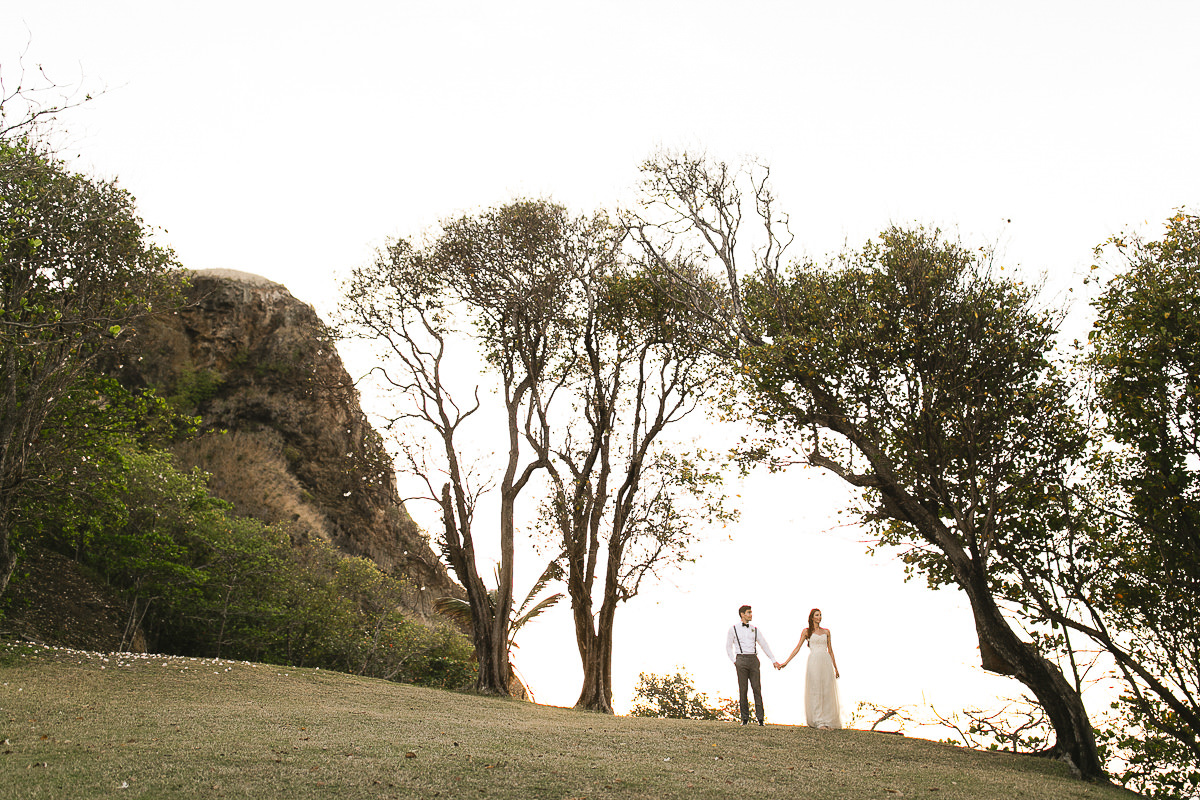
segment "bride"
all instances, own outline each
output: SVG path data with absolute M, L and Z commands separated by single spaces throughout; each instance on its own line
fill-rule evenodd
M 807 640 L 810 648 L 806 674 L 805 707 L 807 726 L 825 729 L 842 728 L 838 692 L 836 680 L 840 677 L 832 647 L 830 630 L 821 627 L 822 612 L 815 608 L 810 611 L 807 628 L 803 631 L 799 641 L 792 652 L 779 668 L 785 667 L 797 654 Z

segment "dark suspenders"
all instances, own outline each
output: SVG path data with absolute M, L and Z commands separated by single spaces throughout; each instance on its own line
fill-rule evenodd
M 733 628 L 738 646 L 738 655 L 745 655 L 740 640 L 740 634 L 736 629 L 740 623 L 733 625 Z M 753 629 L 754 635 L 754 650 L 752 650 L 751 655 L 756 654 L 757 642 L 757 628 L 755 625 Z

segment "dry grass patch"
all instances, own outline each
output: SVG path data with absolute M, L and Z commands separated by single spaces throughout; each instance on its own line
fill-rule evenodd
M 180 462 L 188 467 L 198 467 L 209 474 L 209 488 L 212 494 L 231 503 L 237 515 L 253 517 L 271 525 L 287 523 L 294 533 L 330 540 L 331 523 L 310 498 L 289 467 L 282 436 L 275 430 L 212 432 L 205 435 L 176 445 L 173 450 Z
M 1058 763 L 858 731 L 817 731 L 787 726 L 741 727 L 724 723 L 612 717 L 415 687 L 335 673 L 236 662 L 15 647 L 0 652 L 0 798 L 215 798 L 219 797 L 354 798 L 722 798 L 726 797 L 833 798 L 1108 798 L 1129 797 L 1125 791 L 1075 782 Z

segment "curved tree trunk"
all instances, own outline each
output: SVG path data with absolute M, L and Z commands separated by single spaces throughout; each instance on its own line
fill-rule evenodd
M 1066 679 L 1059 667 L 1043 657 L 1032 645 L 1021 640 L 997 605 L 989 585 L 986 563 L 968 553 L 944 523 L 894 483 L 885 480 L 882 489 L 888 507 L 916 526 L 922 536 L 945 555 L 955 575 L 956 582 L 967 594 L 972 610 L 979 640 L 982 665 L 985 669 L 1014 677 L 1028 687 L 1045 711 L 1056 734 L 1055 753 L 1069 764 L 1082 779 L 1104 781 L 1108 779 L 1098 753 L 1094 733 L 1079 692 Z
M 1107 775 L 1098 755 L 1094 732 L 1078 691 L 1068 682 L 1059 667 L 1043 657 L 1032 645 L 1021 640 L 1005 619 L 993 598 L 980 569 L 973 569 L 968 577 L 960 583 L 970 600 L 979 639 L 983 667 L 990 671 L 1012 676 L 1029 688 L 1045 711 L 1055 731 L 1056 739 L 1053 753 L 1067 762 L 1082 779 L 1107 781 Z
M 884 511 L 891 517 L 912 524 L 924 539 L 943 553 L 955 577 L 955 583 L 967 593 L 975 621 L 983 666 L 990 671 L 1012 676 L 1027 686 L 1045 710 L 1058 739 L 1052 751 L 1069 763 L 1082 779 L 1097 781 L 1109 780 L 1097 751 L 1094 732 L 1079 693 L 1066 679 L 1059 667 L 1041 656 L 1032 645 L 1021 640 L 997 606 L 988 581 L 986 557 L 969 553 L 961 541 L 940 518 L 905 490 L 888 460 L 875 444 L 844 422 L 844 415 L 830 415 L 826 427 L 845 434 L 867 458 L 873 469 L 872 475 L 853 475 L 833 461 L 816 454 L 809 455 L 810 463 L 829 469 L 851 484 L 876 488 L 882 495 Z

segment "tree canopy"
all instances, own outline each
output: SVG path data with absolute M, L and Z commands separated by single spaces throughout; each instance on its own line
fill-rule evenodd
M 61 476 L 55 461 L 73 449 L 89 429 L 60 427 L 48 436 L 44 423 L 74 396 L 79 383 L 111 343 L 147 314 L 166 309 L 175 299 L 174 284 L 180 278 L 171 252 L 153 244 L 131 196 L 114 181 L 97 180 L 75 173 L 30 139 L 0 138 L 0 394 L 6 411 L 0 421 L 0 593 L 6 585 L 16 560 L 13 524 L 22 496 L 51 487 Z
M 782 253 L 790 240 L 785 217 L 777 212 L 765 170 L 740 172 L 702 158 L 667 154 L 645 165 L 647 209 L 633 224 L 639 238 L 666 275 L 675 294 L 690 304 L 699 318 L 723 321 L 723 352 L 739 366 L 746 412 L 769 433 L 764 445 L 746 454 L 749 459 L 799 460 L 829 470 L 865 493 L 865 521 L 877 528 L 883 541 L 907 546 L 907 561 L 934 585 L 954 583 L 970 600 L 984 667 L 1022 680 L 1045 708 L 1058 736 L 1054 752 L 1070 760 L 1085 778 L 1104 777 L 1092 728 L 1077 689 L 1035 643 L 1024 640 L 998 605 L 1017 578 L 1005 554 L 1036 552 L 1047 533 L 1034 520 L 1048 511 L 1047 486 L 1062 485 L 1065 468 L 1082 453 L 1087 439 L 1066 401 L 1069 389 L 1048 360 L 1056 327 L 1052 315 L 1036 306 L 1033 292 L 1016 281 L 997 276 L 991 259 L 929 230 L 892 228 L 826 267 L 808 262 L 787 264 Z M 743 182 L 764 233 L 745 266 L 737 243 L 742 224 Z M 709 263 L 725 281 L 724 294 L 710 295 L 692 275 L 672 268 L 680 262 Z
M 480 663 L 495 663 L 491 679 L 481 670 L 480 689 L 502 686 L 512 602 L 512 573 L 518 513 L 540 512 L 540 525 L 562 561 L 585 678 L 578 706 L 612 714 L 611 658 L 613 619 L 618 605 L 636 595 L 644 578 L 687 559 L 694 515 L 721 515 L 717 475 L 698 454 L 661 447 L 664 432 L 688 415 L 711 389 L 713 364 L 694 336 L 677 335 L 683 315 L 627 262 L 623 230 L 605 215 L 575 216 L 549 201 L 518 201 L 472 216 L 449 220 L 425 248 L 394 241 L 372 266 L 358 270 L 347 291 L 346 332 L 382 343 L 389 357 L 378 369 L 402 395 L 395 421 L 417 423 L 400 447 L 412 472 L 423 481 L 443 516 L 442 550 L 467 590 Z M 479 577 L 474 512 L 481 490 L 462 453 L 473 440 L 462 426 L 485 409 L 487 395 L 476 387 L 468 403 L 454 399 L 450 350 L 473 342 L 499 386 L 503 409 L 506 462 L 498 478 L 500 559 L 497 591 L 488 590 Z M 439 451 L 432 460 L 416 454 L 427 437 Z

